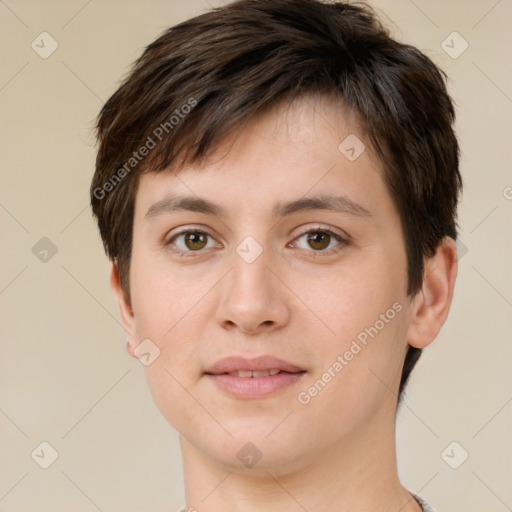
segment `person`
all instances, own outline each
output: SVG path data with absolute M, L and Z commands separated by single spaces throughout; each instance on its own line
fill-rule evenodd
M 180 435 L 187 511 L 205 512 L 278 510 L 415 512 L 433 510 L 423 498 L 405 488 L 398 477 L 395 441 L 395 419 L 409 376 L 421 353 L 437 336 L 449 312 L 457 271 L 457 202 L 462 189 L 454 106 L 446 88 L 446 76 L 422 51 L 393 39 L 369 5 L 315 0 L 241 0 L 206 12 L 170 28 L 148 46 L 99 114 L 97 128 L 99 146 L 90 199 L 111 267 L 111 285 L 117 301 L 130 355 L 141 361 L 156 405 Z

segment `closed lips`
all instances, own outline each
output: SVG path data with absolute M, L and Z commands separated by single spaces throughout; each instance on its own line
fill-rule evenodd
M 233 376 L 246 378 L 251 377 L 261 377 L 272 376 L 277 374 L 282 371 L 278 369 L 270 369 L 272 370 L 254 371 L 248 371 L 240 370 L 228 373 L 226 374 Z
M 293 364 L 270 355 L 265 355 L 250 359 L 240 356 L 232 356 L 226 357 L 218 361 L 204 372 L 207 374 L 214 375 L 226 374 L 238 377 L 260 377 L 273 376 L 282 373 L 303 373 L 305 370 Z
M 302 377 L 306 370 L 282 359 L 269 355 L 264 355 L 249 359 L 245 357 L 233 355 L 219 360 L 205 372 L 205 377 L 219 389 L 228 395 L 241 400 L 262 399 L 279 392 L 297 383 Z

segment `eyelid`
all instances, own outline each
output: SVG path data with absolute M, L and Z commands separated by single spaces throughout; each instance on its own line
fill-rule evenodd
M 181 228 L 177 227 L 177 231 L 173 230 L 165 235 L 164 240 L 164 244 L 168 244 L 171 240 L 179 235 L 188 233 L 189 232 L 201 232 L 207 234 L 211 237 L 215 238 L 209 230 L 209 229 L 201 225 L 187 225 Z
M 322 226 L 318 224 L 314 226 L 309 226 L 307 227 L 295 237 L 295 239 L 305 234 L 312 232 L 325 232 L 340 238 L 340 239 L 346 243 L 350 243 L 352 241 L 350 236 L 344 232 L 339 232 L 330 227 Z

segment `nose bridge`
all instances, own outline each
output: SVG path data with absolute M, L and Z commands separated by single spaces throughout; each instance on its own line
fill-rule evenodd
M 272 274 L 268 268 L 271 258 L 270 249 L 265 241 L 260 235 L 257 240 L 252 236 L 248 236 L 238 244 L 233 255 L 233 270 L 231 278 L 231 284 L 232 292 L 236 293 L 239 298 L 250 297 L 252 301 L 266 299 L 272 288 L 270 281 Z
M 288 315 L 287 308 L 272 271 L 272 253 L 263 237 L 259 236 L 261 242 L 252 236 L 248 236 L 238 244 L 232 254 L 230 263 L 232 268 L 224 288 L 221 302 L 218 312 L 218 320 L 224 324 L 235 324 L 241 329 L 248 332 L 271 324 L 275 326 L 284 323 Z

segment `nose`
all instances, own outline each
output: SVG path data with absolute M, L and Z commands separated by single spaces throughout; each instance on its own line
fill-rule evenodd
M 250 262 L 234 251 L 232 261 L 232 269 L 223 281 L 224 285 L 221 290 L 222 297 L 216 312 L 217 322 L 224 328 L 230 330 L 239 330 L 245 334 L 269 333 L 286 325 L 290 317 L 289 304 L 287 300 L 287 288 L 277 276 L 278 272 L 270 268 L 271 263 L 269 251 L 263 250 L 259 257 Z

